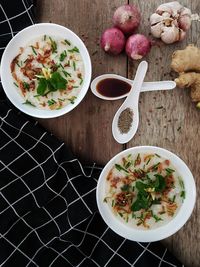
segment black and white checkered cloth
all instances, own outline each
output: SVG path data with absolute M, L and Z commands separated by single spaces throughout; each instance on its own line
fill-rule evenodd
M 179 267 L 183 266 L 169 251 L 158 242 L 152 243 L 142 243 L 129 241 L 122 238 L 109 229 L 100 216 L 97 210 L 95 194 L 97 180 L 102 169 L 94 164 L 83 167 L 79 160 L 72 155 L 65 145 L 37 124 L 12 108 L 8 102 L 1 100 L 0 105 L 0 266 L 7 267 L 19 266 L 60 267 L 74 266 L 87 267 L 105 266 L 110 267 L 124 267 L 128 266 L 143 267 Z M 5 36 L 9 37 L 7 41 L 19 30 L 20 26 L 13 26 L 15 19 L 22 18 L 21 28 L 33 22 L 33 17 L 31 12 L 33 5 L 32 1 L 19 0 L 11 1 L 15 8 L 15 13 L 9 13 L 13 8 L 10 1 L 0 0 L 0 26 L 0 33 L 5 29 L 10 27 L 10 33 L 0 35 L 0 43 L 6 45 Z M 20 15 L 17 11 L 18 6 L 20 10 Z

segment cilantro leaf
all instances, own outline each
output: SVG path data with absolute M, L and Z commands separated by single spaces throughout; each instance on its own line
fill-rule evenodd
M 132 204 L 131 209 L 133 211 L 138 211 L 142 209 L 148 209 L 151 205 L 151 200 L 149 199 L 139 192 L 137 196 L 137 197 L 136 201 Z
M 149 187 L 148 185 L 141 182 L 142 181 L 137 181 L 136 183 L 136 187 L 138 190 L 139 191 L 144 191 L 145 193 L 145 189 Z
M 64 89 L 66 89 L 67 80 L 63 78 L 59 72 L 54 72 L 53 74 L 52 72 L 51 79 L 50 77 L 49 81 L 52 87 L 54 87 L 55 90 Z
M 45 78 L 40 78 L 39 81 L 37 89 L 37 94 L 40 95 L 44 95 L 45 91 L 47 87 L 47 82 Z
M 153 175 L 157 178 L 156 179 L 153 186 L 154 186 L 156 192 L 161 192 L 165 189 L 166 185 L 166 182 L 163 176 L 158 174 Z

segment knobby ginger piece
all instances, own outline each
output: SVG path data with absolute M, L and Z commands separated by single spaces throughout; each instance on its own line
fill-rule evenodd
M 179 73 L 191 71 L 195 71 L 200 72 L 200 49 L 196 47 L 192 44 L 190 44 L 183 50 L 177 50 L 173 53 L 172 57 L 171 68 L 175 71 Z
M 178 87 L 183 88 L 191 87 L 191 97 L 193 102 L 200 102 L 200 73 L 193 72 L 189 72 L 187 73 L 181 73 L 179 77 L 175 79 L 175 81 Z
M 197 105 L 198 109 L 200 106 L 200 49 L 191 44 L 187 46 L 184 50 L 178 50 L 173 53 L 172 57 L 171 68 L 175 71 L 179 73 L 179 77 L 175 79 L 175 81 L 178 87 L 182 88 L 186 88 L 190 87 L 191 89 L 191 98 L 193 102 L 199 102 Z

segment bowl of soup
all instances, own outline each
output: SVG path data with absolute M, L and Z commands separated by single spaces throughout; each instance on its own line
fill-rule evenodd
M 196 189 L 193 175 L 185 163 L 177 156 L 171 152 L 162 148 L 150 146 L 140 146 L 125 150 L 118 154 L 107 163 L 102 172 L 98 181 L 96 196 L 98 208 L 101 215 L 104 220 L 111 229 L 121 236 L 130 240 L 141 242 L 151 242 L 160 240 L 169 237 L 180 229 L 188 220 L 194 208 L 196 196 Z
M 39 118 L 50 118 L 59 116 L 69 112 L 77 106 L 81 102 L 88 90 L 91 78 L 91 60 L 87 48 L 79 37 L 73 32 L 67 28 L 60 25 L 49 23 L 39 23 L 26 28 L 14 36 L 7 46 L 3 54 L 1 62 L 1 79 L 4 90 L 10 101 L 19 109 L 29 115 Z

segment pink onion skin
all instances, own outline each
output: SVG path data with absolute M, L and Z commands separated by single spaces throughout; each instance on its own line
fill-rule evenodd
M 150 52 L 151 47 L 151 43 L 149 39 L 145 36 L 141 34 L 134 34 L 129 37 L 126 43 L 126 49 L 125 47 L 126 53 L 127 55 L 134 60 L 138 60 L 142 58 Z
M 136 6 L 127 4 L 126 4 L 117 8 L 115 12 L 114 11 L 113 20 L 114 26 L 118 28 L 126 34 L 132 34 L 138 27 L 140 23 L 141 17 L 140 13 Z
M 106 52 L 110 54 L 116 55 L 120 54 L 123 50 L 125 46 L 125 41 L 126 43 L 125 37 L 122 31 L 117 28 L 110 28 L 105 30 L 101 37 L 101 41 L 100 41 L 102 49 Z

